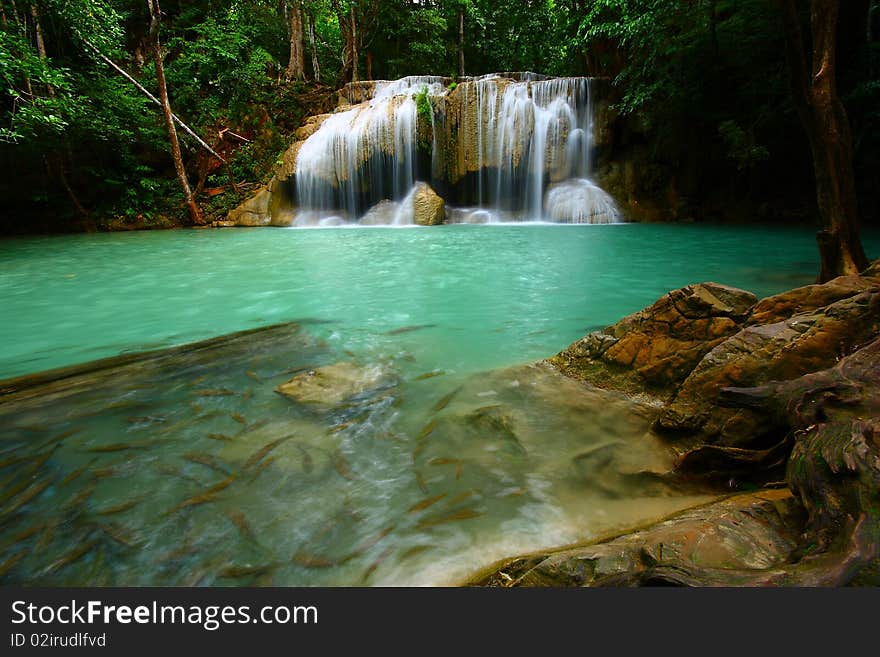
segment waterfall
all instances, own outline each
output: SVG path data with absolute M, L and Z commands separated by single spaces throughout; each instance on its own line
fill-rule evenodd
M 381 223 L 387 215 L 391 224 L 412 224 L 412 218 L 404 209 L 412 206 L 409 197 L 417 180 L 429 180 L 446 188 L 450 221 L 491 222 L 506 220 L 575 223 L 610 223 L 620 220 L 613 200 L 590 179 L 593 132 L 591 87 L 589 78 L 548 78 L 533 73 L 495 74 L 461 80 L 455 93 L 448 90 L 448 80 L 434 76 L 416 76 L 373 83 L 370 100 L 334 112 L 300 147 L 295 164 L 296 204 L 299 210 L 295 225 L 323 225 L 369 219 L 363 223 Z M 431 117 L 423 135 L 430 129 L 430 160 L 422 160 L 427 171 L 419 170 L 419 110 L 415 95 L 426 90 L 432 101 Z M 363 82 L 354 93 L 346 89 L 348 100 L 371 94 Z M 422 152 L 427 154 L 428 144 L 422 144 Z M 456 127 L 446 130 L 450 119 Z

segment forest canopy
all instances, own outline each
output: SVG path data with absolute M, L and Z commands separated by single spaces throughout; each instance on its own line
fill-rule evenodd
M 229 178 L 244 184 L 264 182 L 304 116 L 325 109 L 329 93 L 350 81 L 428 74 L 456 77 L 500 71 L 529 70 L 546 74 L 602 76 L 615 80 L 617 112 L 629 117 L 655 158 L 660 176 L 690 178 L 692 190 L 710 184 L 725 189 L 723 204 L 742 203 L 744 213 L 764 218 L 771 199 L 782 196 L 798 217 L 810 217 L 815 203 L 807 145 L 791 97 L 778 1 L 752 0 L 240 0 L 161 1 L 158 41 L 171 110 L 220 157 L 215 157 L 185 132 L 179 136 L 187 175 L 208 216 L 220 216 L 240 199 L 228 189 Z M 150 3 L 143 0 L 0 0 L 0 158 L 7 173 L 0 184 L 5 202 L 1 224 L 5 232 L 167 225 L 187 222 L 160 107 L 143 92 L 158 95 L 156 61 L 151 55 Z M 852 125 L 854 159 L 863 220 L 874 221 L 877 214 L 878 143 L 880 139 L 880 4 L 874 0 L 840 2 L 837 86 Z M 685 197 L 692 215 L 711 218 L 714 206 L 703 198 Z M 797 2 L 804 24 L 809 24 L 809 2 Z

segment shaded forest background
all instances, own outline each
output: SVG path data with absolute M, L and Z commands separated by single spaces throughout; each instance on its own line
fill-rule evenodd
M 779 3 L 762 0 L 382 0 L 162 1 L 158 39 L 170 103 L 174 113 L 227 163 L 228 167 L 183 131 L 179 135 L 186 176 L 207 220 L 221 217 L 241 200 L 229 179 L 236 180 L 241 195 L 265 181 L 303 117 L 332 107 L 333 91 L 352 79 L 389 79 L 418 74 L 457 76 L 523 69 L 547 74 L 607 76 L 614 79 L 619 144 L 645 157 L 643 184 L 668 206 L 670 219 L 694 221 L 791 221 L 817 223 L 816 198 L 809 146 L 792 101 Z M 156 61 L 151 52 L 150 5 L 146 0 L 0 0 L 0 233 L 167 227 L 191 223 L 175 171 L 162 110 L 131 82 L 158 96 Z M 852 127 L 856 183 L 863 226 L 880 224 L 880 3 L 875 0 L 841 1 L 837 32 L 837 85 Z M 799 2 L 803 23 L 809 25 L 808 2 Z

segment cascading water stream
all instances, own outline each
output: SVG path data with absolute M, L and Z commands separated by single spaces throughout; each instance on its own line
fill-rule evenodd
M 300 147 L 295 168 L 297 218 L 293 225 L 328 225 L 370 218 L 362 223 L 411 225 L 415 183 L 427 179 L 447 188 L 449 209 L 447 221 L 494 222 L 505 219 L 567 223 L 615 223 L 620 217 L 612 198 L 590 180 L 593 124 L 589 78 L 547 78 L 532 74 L 493 74 L 460 82 L 454 103 L 441 77 L 419 76 L 375 83 L 371 100 L 333 114 Z M 415 95 L 426 91 L 430 99 L 430 171 L 420 170 L 419 133 L 420 110 Z M 448 131 L 449 112 L 457 111 L 457 131 Z M 463 162 L 463 171 L 450 174 L 451 160 Z

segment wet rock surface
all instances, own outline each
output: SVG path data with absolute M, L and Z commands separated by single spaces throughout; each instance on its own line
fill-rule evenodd
M 445 202 L 426 182 L 417 183 L 412 197 L 413 211 L 413 222 L 418 225 L 427 226 L 437 225 L 445 222 L 446 217 L 445 206 Z
M 566 375 L 581 379 L 599 387 L 619 389 L 628 392 L 646 392 L 659 396 L 668 395 L 697 365 L 706 353 L 739 330 L 756 298 L 752 293 L 715 283 L 703 283 L 672 291 L 648 308 L 626 318 L 611 327 L 589 334 L 549 360 L 555 366 Z
M 647 309 L 580 340 L 548 362 L 570 377 L 635 394 L 667 395 L 652 431 L 680 453 L 673 469 L 659 478 L 666 482 L 701 481 L 729 489 L 769 486 L 772 490 L 744 493 L 678 514 L 666 521 L 592 545 L 512 559 L 473 580 L 476 584 L 501 586 L 704 585 L 736 586 L 880 584 L 880 380 L 880 262 L 858 276 L 841 277 L 823 285 L 806 286 L 753 303 L 745 293 L 695 285 L 671 293 Z

